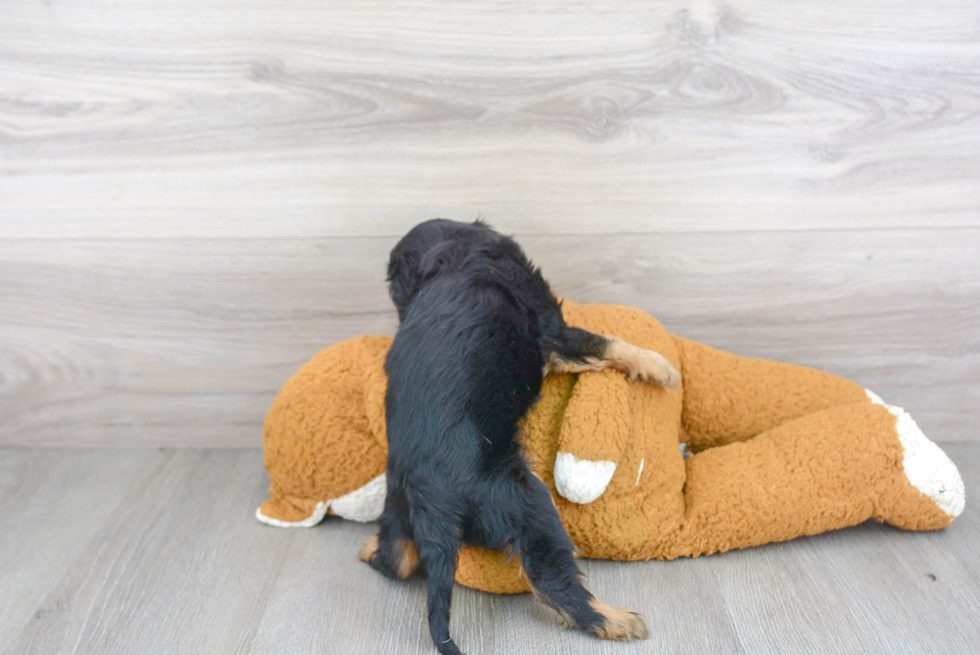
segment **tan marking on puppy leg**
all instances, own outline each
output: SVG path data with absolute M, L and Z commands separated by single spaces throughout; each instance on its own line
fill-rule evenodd
M 399 540 L 397 546 L 401 552 L 400 560 L 397 571 L 397 575 L 399 579 L 404 580 L 409 578 L 414 574 L 418 567 L 419 563 L 419 557 L 418 552 L 412 541 L 406 540 Z
M 632 638 L 641 639 L 648 639 L 648 630 L 641 616 L 634 612 L 609 606 L 594 596 L 590 601 L 591 608 L 604 617 L 604 624 L 594 633 L 598 638 L 622 641 L 627 641 Z
M 646 382 L 655 382 L 673 390 L 680 384 L 681 375 L 662 354 L 633 345 L 616 336 L 601 335 L 608 341 L 603 354 L 603 358 L 587 357 L 582 361 L 567 360 L 556 353 L 551 353 L 543 370 L 545 376 L 551 373 L 569 373 L 598 372 L 610 366 L 626 373 L 631 380 L 640 379 Z
M 411 577 L 419 566 L 419 552 L 411 541 L 407 539 L 399 539 L 395 544 L 395 549 L 398 553 L 398 567 L 395 573 L 399 580 L 406 580 Z M 362 562 L 371 562 L 378 553 L 378 535 L 373 534 L 364 543 L 358 556 Z
M 551 353 L 543 371 L 543 375 L 546 376 L 552 373 L 580 373 L 590 371 L 600 371 L 611 364 L 597 358 L 589 357 L 584 361 L 574 361 L 565 359 L 555 352 Z
M 680 374 L 662 354 L 633 345 L 616 336 L 608 335 L 602 335 L 609 341 L 603 354 L 609 365 L 627 373 L 631 379 L 640 379 L 647 382 L 656 382 L 668 388 L 674 389 L 679 385 L 681 378 Z
M 419 562 L 418 551 L 411 540 L 401 539 L 394 544 L 399 557 L 398 564 L 395 574 L 399 579 L 405 580 L 412 576 L 418 568 Z M 359 555 L 360 560 L 368 563 L 372 561 L 376 555 L 379 547 L 379 538 L 376 534 L 369 537 L 361 549 Z
M 370 536 L 361 549 L 359 553 L 359 559 L 364 562 L 369 562 L 373 559 L 378 547 L 378 535 L 376 534 Z

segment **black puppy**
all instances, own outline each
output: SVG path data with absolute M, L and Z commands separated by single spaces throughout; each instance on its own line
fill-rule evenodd
M 520 450 L 516 425 L 537 398 L 547 371 L 576 372 L 615 366 L 636 377 L 674 387 L 681 377 L 663 356 L 614 338 L 566 326 L 559 303 L 538 269 L 534 268 L 516 243 L 480 222 L 468 224 L 439 219 L 422 223 L 409 232 L 392 251 L 388 270 L 390 289 L 401 323 L 386 360 L 388 383 L 386 402 L 388 447 L 387 495 L 378 533 L 361 550 L 361 558 L 389 578 L 410 578 L 420 562 L 427 579 L 428 618 L 431 636 L 442 655 L 460 653 L 449 634 L 450 605 L 458 550 L 462 542 L 492 549 L 515 548 L 536 597 L 558 611 L 567 624 L 604 639 L 647 638 L 647 628 L 638 614 L 601 603 L 581 583 L 573 549 L 547 488 L 531 471 Z

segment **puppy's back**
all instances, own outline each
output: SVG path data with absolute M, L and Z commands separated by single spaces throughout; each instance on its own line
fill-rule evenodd
M 543 359 L 537 344 L 534 324 L 506 291 L 475 278 L 467 271 L 457 271 L 429 281 L 414 299 L 387 355 L 386 368 L 389 380 L 386 400 L 389 452 L 396 462 L 407 467 L 426 457 L 438 456 L 450 435 L 456 435 L 460 425 L 472 425 L 478 441 L 491 444 L 491 451 L 512 443 L 518 421 L 534 401 L 541 386 Z M 477 460 L 494 454 L 482 448 L 472 454 Z M 456 448 L 471 448 L 456 438 Z M 461 460 L 463 453 L 455 452 L 454 459 Z M 411 460 L 400 461 L 411 452 Z

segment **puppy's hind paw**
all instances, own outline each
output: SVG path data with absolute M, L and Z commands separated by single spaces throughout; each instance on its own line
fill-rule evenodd
M 364 562 L 369 563 L 373 560 L 378 548 L 379 539 L 377 534 L 370 536 L 362 547 L 359 553 L 359 559 Z
M 622 641 L 628 641 L 632 639 L 647 639 L 649 635 L 647 627 L 641 616 L 632 611 L 610 606 L 598 599 L 593 597 L 590 604 L 597 613 L 602 616 L 602 622 L 591 632 L 596 636 L 603 639 Z
M 359 553 L 359 559 L 367 563 L 373 568 L 389 578 L 401 580 L 406 580 L 414 575 L 419 565 L 419 554 L 413 542 L 407 539 L 401 538 L 382 545 L 379 539 L 379 535 L 375 534 L 368 538 Z

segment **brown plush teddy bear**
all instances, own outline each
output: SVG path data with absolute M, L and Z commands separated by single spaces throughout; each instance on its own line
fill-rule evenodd
M 655 319 L 639 309 L 614 305 L 580 305 L 566 300 L 562 309 L 568 324 L 616 336 L 661 353 L 682 373 L 682 385 L 674 390 L 629 380 L 617 370 L 547 377 L 539 400 L 523 421 L 521 441 L 530 466 L 550 488 L 563 522 L 582 557 L 621 560 L 668 559 L 721 552 L 852 526 L 871 518 L 913 531 L 945 528 L 964 508 L 965 489 L 956 467 L 901 408 L 889 406 L 857 384 L 828 373 L 789 364 L 739 357 L 668 333 Z M 362 522 L 377 519 L 383 507 L 387 450 L 384 411 L 386 381 L 383 365 L 390 337 L 366 336 L 337 344 L 319 353 L 285 384 L 267 415 L 264 434 L 265 465 L 271 477 L 270 498 L 255 513 L 261 521 L 278 526 L 313 526 L 327 513 Z M 456 581 L 468 586 L 500 594 L 529 590 L 516 559 L 475 548 L 462 549 Z

